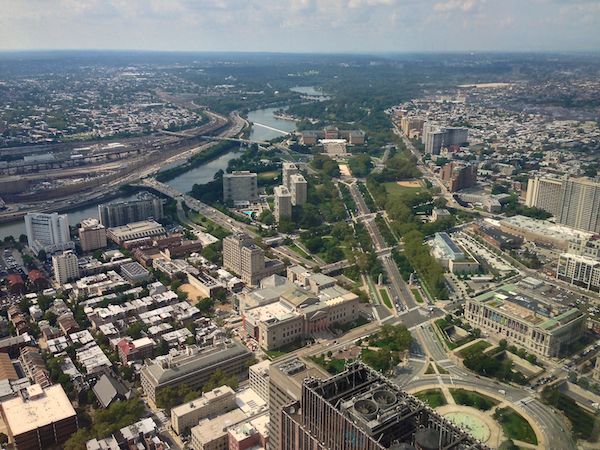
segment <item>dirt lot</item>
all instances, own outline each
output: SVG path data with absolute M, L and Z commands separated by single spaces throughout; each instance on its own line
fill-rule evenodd
M 181 285 L 179 289 L 184 292 L 188 294 L 188 300 L 191 304 L 195 304 L 201 299 L 205 297 L 202 292 L 201 292 L 196 288 L 187 282 L 186 284 Z
M 420 180 L 408 180 L 406 181 L 399 181 L 398 180 L 397 185 L 404 187 L 417 188 L 422 187 L 422 184 Z

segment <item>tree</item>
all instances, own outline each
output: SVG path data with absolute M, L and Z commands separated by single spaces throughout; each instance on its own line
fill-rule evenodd
M 72 434 L 69 439 L 65 442 L 64 446 L 64 450 L 86 450 L 87 447 L 86 444 L 92 437 L 90 431 L 86 429 L 79 429 L 76 433 Z
M 25 234 L 21 234 L 19 237 L 19 242 L 23 244 L 27 244 L 28 240 L 26 235 Z
M 45 250 L 44 251 L 43 249 L 38 252 L 37 257 L 40 261 L 46 261 L 47 257 Z
M 212 311 L 214 307 L 214 300 L 208 297 L 202 299 L 197 302 L 196 306 L 202 313 L 206 314 Z
M 501 339 L 499 343 L 499 348 L 502 350 L 506 350 L 508 345 L 506 339 Z

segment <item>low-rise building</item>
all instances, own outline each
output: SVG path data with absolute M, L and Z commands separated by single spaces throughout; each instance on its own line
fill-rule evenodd
M 305 289 L 287 281 L 280 285 L 257 290 L 247 294 L 245 299 L 241 299 L 241 309 L 243 316 L 243 324 L 246 332 L 256 340 L 263 349 L 270 350 L 275 349 L 323 331 L 337 324 L 343 324 L 351 322 L 357 319 L 359 315 L 359 303 L 358 296 L 337 285 L 329 286 L 325 284 L 316 292 Z
M 227 449 L 229 444 L 229 435 L 227 431 L 228 428 L 246 420 L 246 415 L 239 409 L 235 409 L 224 414 L 218 416 L 212 419 L 205 419 L 191 430 L 191 445 L 194 450 L 220 450 Z
M 166 235 L 166 229 L 160 224 L 153 220 L 144 220 L 146 221 L 135 222 L 120 226 L 107 229 L 107 237 L 118 245 L 123 245 L 125 242 L 140 239 Z
M 237 407 L 235 399 L 235 392 L 228 386 L 221 386 L 205 393 L 200 397 L 196 399 L 178 406 L 171 410 L 171 426 L 178 435 L 185 434 L 198 424 L 200 420 L 222 414 L 233 410 Z
M 153 340 L 147 337 L 143 337 L 135 340 L 123 339 L 117 345 L 118 354 L 123 364 L 127 364 L 132 361 L 141 360 L 152 357 L 154 348 L 156 344 Z
M 132 283 L 141 283 L 150 279 L 150 272 L 137 262 L 132 262 L 121 265 L 121 273 L 126 279 Z
M 466 250 L 459 248 L 447 233 L 443 232 L 440 233 L 436 233 L 434 239 L 433 254 L 443 267 L 453 273 L 474 272 L 479 269 L 479 264 L 476 259 L 471 256 Z
M 535 295 L 528 289 L 523 286 L 512 284 L 507 284 L 496 289 L 467 300 L 464 310 L 464 316 L 471 325 L 493 335 L 498 339 L 506 339 L 510 344 L 525 348 L 529 352 L 545 357 L 556 357 L 564 353 L 572 343 L 578 340 L 583 333 L 586 321 L 586 316 L 576 308 L 566 308 L 553 303 L 542 295 Z
M 1 403 L 0 408 L 3 420 L 6 425 L 9 436 L 18 450 L 44 450 L 52 445 L 61 446 L 78 428 L 77 415 L 69 399 L 60 384 L 53 385 L 44 389 L 39 385 L 35 384 L 21 391 L 19 396 Z
M 158 358 L 145 364 L 140 373 L 142 387 L 149 400 L 155 403 L 157 394 L 166 387 L 176 387 L 182 384 L 188 385 L 191 390 L 199 389 L 207 382 L 216 369 L 220 369 L 228 376 L 246 377 L 248 372 L 248 361 L 252 359 L 252 353 L 248 351 L 246 347 L 235 341 L 220 342 L 210 347 L 202 349 L 192 345 L 182 352 Z

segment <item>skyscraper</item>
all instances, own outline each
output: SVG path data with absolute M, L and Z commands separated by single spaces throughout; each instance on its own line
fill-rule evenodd
M 47 213 L 28 213 L 25 217 L 25 224 L 29 247 L 36 253 L 43 250 L 49 253 L 67 249 L 74 248 L 74 245 L 70 238 L 70 234 L 68 218 L 66 214 L 60 215 L 57 213 L 45 214 Z
M 437 449 L 444 448 L 483 450 L 487 447 L 434 411 L 421 401 L 401 390 L 394 384 L 376 372 L 359 362 L 350 363 L 342 373 L 326 378 L 315 376 L 307 371 L 306 362 L 297 359 L 271 365 L 270 384 L 285 383 L 286 377 L 278 377 L 277 370 L 289 374 L 287 378 L 292 378 L 294 383 L 288 381 L 282 392 L 289 392 L 270 407 L 270 449 L 292 450 L 343 450 L 350 449 L 379 450 L 397 448 Z M 279 408 L 280 401 L 297 395 L 290 390 L 297 384 L 300 376 L 302 380 L 300 398 Z M 270 401 L 276 392 L 273 388 L 270 392 Z
M 560 179 L 545 177 L 537 177 L 529 180 L 526 198 L 526 206 L 536 207 L 544 210 L 555 216 L 556 222 L 575 228 L 600 234 L 600 183 L 585 178 L 577 179 Z

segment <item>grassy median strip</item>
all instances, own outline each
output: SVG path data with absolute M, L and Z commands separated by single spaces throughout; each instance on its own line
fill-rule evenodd
M 415 300 L 419 303 L 423 303 L 423 299 L 418 289 L 414 288 L 412 288 L 411 291 L 413 294 L 415 298 Z
M 384 303 L 388 308 L 392 309 L 393 307 L 387 291 L 387 289 L 383 288 L 379 290 L 381 297 Z

